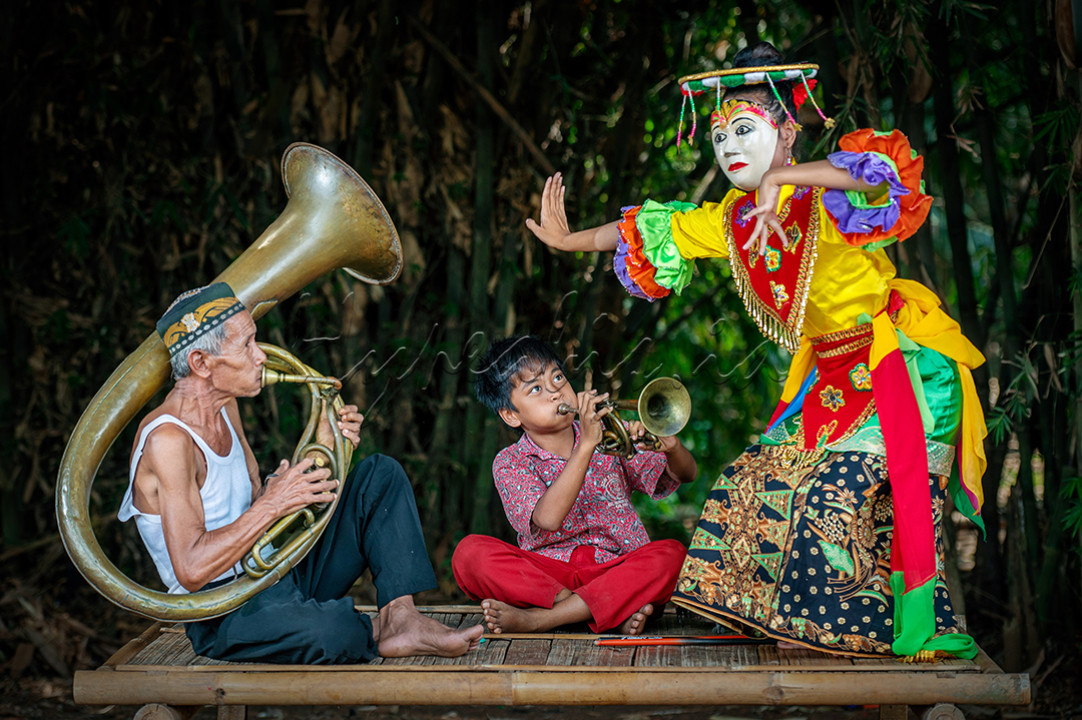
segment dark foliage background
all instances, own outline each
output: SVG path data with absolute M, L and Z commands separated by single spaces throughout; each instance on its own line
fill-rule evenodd
M 828 133 L 814 114 L 805 117 L 804 157 L 821 157 L 842 132 L 861 126 L 901 128 L 926 158 L 926 179 L 937 204 L 923 231 L 893 252 L 901 273 L 931 286 L 990 360 L 977 375 L 991 428 L 985 509 L 987 541 L 959 521 L 952 568 L 974 635 L 1005 668 L 1031 670 L 1043 702 L 1066 707 L 1079 674 L 1082 522 L 1079 263 L 1080 57 L 1068 0 L 982 4 L 960 0 L 723 1 L 689 4 L 660 0 L 448 3 L 426 0 L 32 2 L 14 0 L 0 23 L 3 68 L 0 102 L 5 158 L 0 175 L 3 288 L 0 321 L 0 446 L 9 465 L 0 479 L 0 663 L 5 683 L 36 682 L 96 663 L 143 621 L 115 612 L 89 589 L 65 557 L 56 529 L 53 486 L 66 441 L 89 399 L 117 365 L 153 331 L 154 320 L 180 290 L 210 281 L 258 237 L 287 204 L 277 163 L 287 144 L 301 139 L 326 147 L 358 170 L 383 200 L 401 236 L 407 264 L 397 283 L 368 287 L 339 272 L 327 274 L 262 320 L 261 336 L 346 379 L 346 394 L 367 413 L 362 454 L 379 450 L 401 459 L 413 479 L 443 597 L 457 597 L 448 562 L 455 542 L 469 531 L 509 535 L 489 474 L 491 459 L 514 436 L 472 399 L 471 370 L 491 338 L 533 331 L 566 352 L 575 380 L 633 396 L 650 376 L 679 375 L 694 395 L 694 420 L 684 436 L 700 461 L 701 480 L 666 503 L 641 505 L 654 535 L 687 538 L 712 479 L 760 431 L 776 400 L 788 357 L 768 345 L 745 317 L 723 264 L 699 263 L 697 282 L 683 296 L 651 304 L 630 301 L 609 274 L 610 257 L 551 255 L 524 230 L 548 173 L 564 172 L 572 225 L 597 224 L 644 197 L 717 200 L 726 189 L 708 147 L 675 148 L 679 75 L 714 68 L 748 42 L 769 39 L 793 57 L 821 63 L 819 99 L 840 126 Z M 150 584 L 153 572 L 133 532 L 113 520 L 125 483 L 130 430 L 119 438 L 99 473 L 92 510 L 100 542 L 125 571 Z M 278 392 L 244 405 L 249 433 L 266 466 L 292 449 L 301 409 L 291 394 Z

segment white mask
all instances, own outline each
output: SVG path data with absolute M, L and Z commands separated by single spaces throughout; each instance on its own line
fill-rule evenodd
M 712 115 L 711 140 L 717 162 L 728 179 L 737 187 L 746 191 L 752 191 L 758 187 L 764 174 L 771 166 L 775 154 L 779 133 L 778 129 L 767 111 L 759 104 L 743 100 L 728 100 L 722 105 L 722 109 Z

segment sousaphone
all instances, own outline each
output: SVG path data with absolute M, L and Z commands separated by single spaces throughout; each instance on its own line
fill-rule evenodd
M 338 267 L 367 284 L 388 284 L 398 276 L 403 261 L 397 230 L 377 196 L 354 170 L 327 150 L 305 143 L 294 143 L 284 152 L 281 167 L 288 204 L 272 225 L 214 281 L 227 282 L 256 319 L 318 277 Z M 321 526 L 298 542 L 288 543 L 272 566 L 253 576 L 246 574 L 219 588 L 187 594 L 172 594 L 147 588 L 126 577 L 105 555 L 91 527 L 89 508 L 92 484 L 104 456 L 124 428 L 170 378 L 169 356 L 157 333 L 151 334 L 112 374 L 91 401 L 71 435 L 59 470 L 56 501 L 59 530 L 68 554 L 85 579 L 109 600 L 134 613 L 158 620 L 185 621 L 212 618 L 227 613 L 278 580 L 306 554 L 318 538 Z M 282 370 L 315 375 L 300 363 Z

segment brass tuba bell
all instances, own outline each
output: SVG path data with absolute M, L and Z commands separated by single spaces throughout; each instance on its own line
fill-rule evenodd
M 373 284 L 386 284 L 398 277 L 403 261 L 397 230 L 377 196 L 354 170 L 327 150 L 303 142 L 289 145 L 282 157 L 281 169 L 288 202 L 282 213 L 247 250 L 214 280 L 227 282 L 256 319 L 318 277 L 339 267 L 359 280 Z M 170 594 L 145 588 L 122 574 L 103 552 L 93 532 L 89 515 L 91 488 L 102 459 L 122 430 L 169 379 L 169 355 L 157 334 L 152 334 L 115 370 L 88 405 L 70 437 L 58 474 L 56 505 L 60 533 L 69 556 L 87 581 L 112 602 L 134 613 L 159 620 L 181 621 L 211 618 L 225 614 L 282 577 L 311 548 L 318 536 L 291 549 L 273 568 L 258 578 L 244 577 L 218 588 L 184 595 Z

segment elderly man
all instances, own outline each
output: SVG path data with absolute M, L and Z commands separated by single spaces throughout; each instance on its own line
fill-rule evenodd
M 131 457 L 129 487 L 119 514 L 121 521 L 135 517 L 139 531 L 169 592 L 184 593 L 229 582 L 240 569 L 239 561 L 274 521 L 313 503 L 329 502 L 341 488 L 343 495 L 319 543 L 282 580 L 223 617 L 186 625 L 195 652 L 219 659 L 291 663 L 351 663 L 375 658 L 420 655 L 458 656 L 477 646 L 484 628 L 451 629 L 417 612 L 411 594 L 435 586 L 410 485 L 399 463 L 385 456 L 370 456 L 358 465 L 343 486 L 307 459 L 291 466 L 284 459 L 264 483 L 240 422 L 237 398 L 256 396 L 261 390 L 261 367 L 267 358 L 256 343 L 254 319 L 225 283 L 218 283 L 181 294 L 156 325 L 169 351 L 175 383 L 163 403 L 141 422 Z M 371 569 L 380 609 L 376 619 L 357 613 L 347 592 L 366 567 Z M 339 429 L 356 446 L 362 417 L 354 405 L 340 408 Z M 317 436 L 329 446 L 333 432 L 326 421 Z

